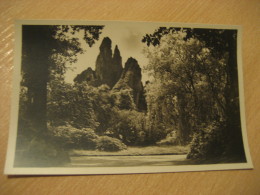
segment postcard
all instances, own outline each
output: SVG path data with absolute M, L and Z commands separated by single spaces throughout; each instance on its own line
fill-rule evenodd
M 5 174 L 14 175 L 54 175 L 150 173 L 244 169 L 253 169 L 249 151 L 246 132 L 241 51 L 241 26 L 146 22 L 88 21 L 22 20 L 15 23 L 15 54 L 11 116 Z

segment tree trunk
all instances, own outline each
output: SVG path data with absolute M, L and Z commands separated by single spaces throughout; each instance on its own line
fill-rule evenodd
M 186 118 L 188 116 L 186 116 L 187 114 L 184 109 L 186 104 L 183 95 L 179 94 L 177 95 L 178 101 L 177 99 L 178 103 L 179 121 L 179 131 L 177 132 L 179 139 L 179 143 L 183 145 L 187 144 L 190 140 L 189 141 L 190 130 L 189 123 Z
M 29 114 L 31 118 L 31 121 L 35 131 L 41 134 L 42 133 L 44 133 L 47 129 L 47 115 L 46 117 L 47 109 L 47 82 L 43 81 L 39 81 L 36 86 L 28 86 L 28 92 L 29 90 L 31 94 L 30 101 L 30 105 Z
M 226 105 L 227 127 L 227 141 L 229 142 L 227 148 L 227 152 L 234 155 L 238 155 L 243 158 L 245 158 L 242 136 L 240 116 L 239 97 L 238 79 L 237 60 L 237 38 L 232 36 L 234 36 L 234 32 L 233 31 L 229 31 L 228 36 L 228 48 L 229 56 L 227 70 L 227 83 L 228 83 L 226 91 Z
M 49 71 L 49 60 L 51 53 L 51 49 L 49 44 L 51 37 L 49 29 L 45 26 L 37 26 L 25 25 L 23 28 L 22 46 L 23 44 L 22 53 L 23 58 L 22 60 L 23 78 L 25 85 L 28 89 L 28 94 L 29 104 L 28 115 L 32 125 L 33 129 L 37 134 L 41 134 L 47 131 L 47 121 L 46 117 L 47 109 L 47 86 Z

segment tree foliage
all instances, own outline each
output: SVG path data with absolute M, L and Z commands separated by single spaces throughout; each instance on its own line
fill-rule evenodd
M 196 158 L 195 152 L 202 153 L 207 157 L 208 153 L 217 154 L 223 154 L 231 148 L 233 149 L 231 141 L 233 137 L 229 136 L 233 134 L 237 135 L 236 143 L 240 143 L 240 154 L 243 153 L 241 141 L 241 130 L 239 124 L 239 109 L 237 87 L 237 81 L 236 60 L 234 60 L 235 52 L 234 48 L 235 32 L 227 30 L 175 29 L 173 28 L 159 28 L 154 34 L 145 36 L 143 40 L 148 46 L 152 44 L 153 46 L 146 50 L 146 55 L 149 60 L 149 63 L 146 69 L 154 79 L 147 87 L 147 97 L 148 111 L 151 127 L 151 131 L 159 131 L 165 134 L 170 133 L 166 129 L 177 130 L 179 142 L 183 144 L 188 143 L 192 140 L 191 151 L 190 157 Z M 215 138 L 224 141 L 220 147 L 216 144 L 212 147 L 209 145 L 216 142 Z M 220 124 L 216 127 L 210 127 L 216 123 Z M 215 153 L 214 147 L 219 147 Z M 206 132 L 210 129 L 210 133 Z M 203 134 L 207 134 L 206 138 Z
M 76 61 L 76 57 L 78 53 L 82 53 L 83 51 L 79 40 L 74 34 L 82 32 L 83 34 L 83 38 L 89 46 L 92 46 L 99 36 L 101 30 L 104 26 L 93 26 L 65 25 L 61 26 L 55 25 L 23 25 L 22 28 L 22 80 L 21 85 L 27 88 L 28 92 L 27 93 L 28 114 L 32 124 L 39 133 L 44 133 L 47 128 L 46 117 L 47 109 L 46 111 L 47 99 L 47 83 L 55 77 L 62 77 L 65 72 L 67 67 L 65 66 L 66 62 L 72 63 Z
M 145 145 L 147 141 L 146 138 L 146 134 L 147 134 L 146 130 L 145 125 L 146 118 L 144 113 L 136 111 L 137 110 L 120 110 L 115 108 L 113 117 L 112 117 L 110 123 L 109 121 L 110 126 L 105 133 L 111 136 L 115 137 L 119 139 L 124 143 L 128 145 Z

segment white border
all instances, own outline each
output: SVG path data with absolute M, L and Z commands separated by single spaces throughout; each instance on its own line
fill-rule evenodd
M 12 87 L 12 98 L 8 145 L 4 174 L 13 175 L 73 175 L 96 174 L 120 174 L 143 173 L 179 172 L 194 171 L 226 170 L 237 169 L 252 169 L 253 167 L 249 149 L 246 130 L 245 111 L 244 98 L 243 81 L 242 58 L 241 44 L 242 40 L 242 30 L 241 26 L 233 25 L 220 25 L 198 24 L 179 23 L 147 22 L 133 22 L 129 21 L 125 22 L 119 21 L 75 21 L 53 20 L 20 20 L 16 21 L 15 30 L 15 50 L 14 67 Z M 54 167 L 56 168 L 17 168 L 13 167 L 15 154 L 15 146 L 17 134 L 19 100 L 20 83 L 21 63 L 21 49 L 22 45 L 21 34 L 21 26 L 26 24 L 35 25 L 103 25 L 112 24 L 116 25 L 125 24 L 138 24 L 141 26 L 146 25 L 171 27 L 196 28 L 225 29 L 234 29 L 238 31 L 237 44 L 237 57 L 238 67 L 239 89 L 240 110 L 241 118 L 241 124 L 244 147 L 247 161 L 246 163 L 211 164 L 209 165 L 187 165 L 165 166 L 151 166 L 129 167 L 84 167 L 78 168 L 72 167 L 60 168 Z

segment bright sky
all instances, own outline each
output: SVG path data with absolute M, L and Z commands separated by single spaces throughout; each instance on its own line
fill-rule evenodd
M 110 24 L 106 24 L 103 30 L 99 40 L 90 48 L 84 43 L 82 43 L 82 47 L 87 50 L 84 54 L 78 55 L 78 61 L 71 66 L 75 69 L 73 70 L 68 70 L 65 76 L 65 81 L 72 83 L 76 75 L 80 73 L 89 67 L 91 67 L 94 71 L 96 59 L 99 53 L 99 47 L 104 37 L 109 37 L 112 41 L 112 51 L 114 51 L 115 45 L 118 45 L 121 55 L 122 59 L 123 67 L 128 58 L 131 57 L 135 58 L 138 62 L 141 68 L 145 66 L 149 62 L 142 53 L 143 48 L 147 45 L 141 42 L 144 35 L 148 33 L 152 33 L 159 27 L 152 23 L 143 24 L 145 23 L 119 23 L 120 25 L 113 23 Z M 142 77 L 143 75 L 142 81 L 144 82 L 148 79 L 148 75 L 142 72 Z

